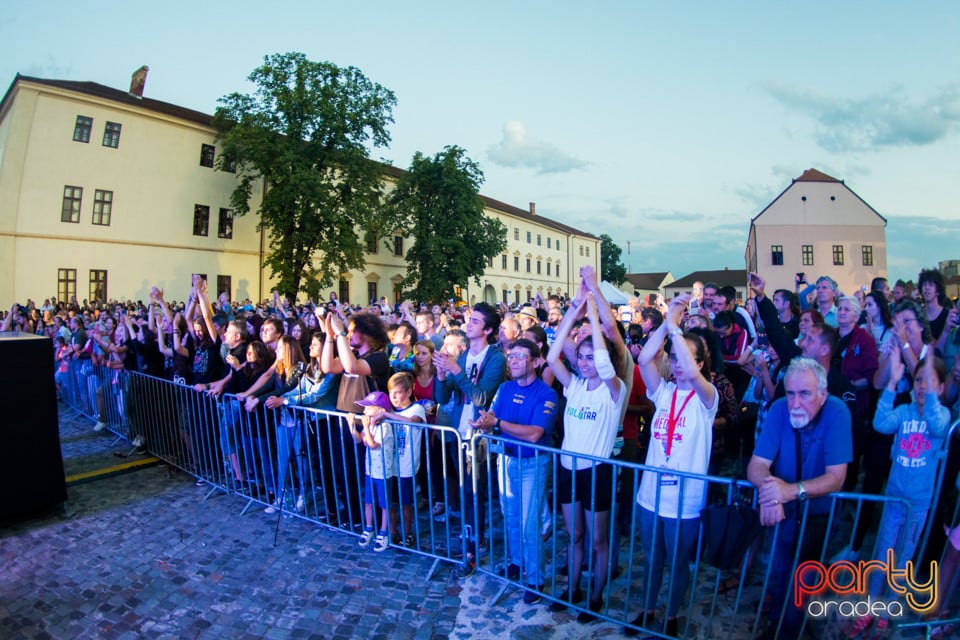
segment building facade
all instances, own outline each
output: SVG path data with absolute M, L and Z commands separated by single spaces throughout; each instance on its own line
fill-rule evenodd
M 827 275 L 837 281 L 841 291 L 851 295 L 856 288 L 869 285 L 873 277 L 887 277 L 887 263 L 885 232 L 886 220 L 840 180 L 813 169 L 808 169 L 751 221 L 745 257 L 748 271 L 756 271 L 766 279 L 768 291 L 780 288 L 794 290 L 797 273 L 803 273 L 811 284 L 820 276 Z
M 0 103 L 0 304 L 49 297 L 97 300 L 145 300 L 152 285 L 166 289 L 168 298 L 182 299 L 189 289 L 192 273 L 203 274 L 218 292 L 227 291 L 234 300 L 267 298 L 274 284 L 262 266 L 268 242 L 257 228 L 257 215 L 234 217 L 229 202 L 237 177 L 226 167 L 220 168 L 215 132 L 209 115 L 142 96 L 146 69 L 136 72 L 129 92 L 89 82 L 49 80 L 18 75 Z M 490 261 L 480 284 L 462 283 L 462 300 L 521 303 L 537 294 L 566 293 L 578 286 L 580 265 L 599 265 L 600 242 L 596 237 L 536 215 L 534 207 L 527 211 L 484 197 L 486 213 L 503 221 L 508 231 L 508 250 Z M 345 273 L 333 288 L 341 298 L 359 305 L 381 295 L 396 300 L 397 284 L 406 273 L 405 252 L 411 238 L 369 238 L 366 268 Z M 251 211 L 258 210 L 263 186 L 252 194 Z M 386 179 L 403 171 L 389 166 Z

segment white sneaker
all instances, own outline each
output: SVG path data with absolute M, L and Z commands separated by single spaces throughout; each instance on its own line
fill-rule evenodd
M 389 534 L 378 534 L 375 540 L 373 550 L 379 553 L 387 550 L 390 546 L 390 538 Z
M 131 443 L 134 447 L 142 447 L 145 443 L 145 442 L 142 436 L 139 435 L 135 436 L 135 437 Z
M 102 421 L 98 421 L 94 427 L 93 430 L 97 432 L 104 430 L 107 426 L 107 424 L 106 423 Z
M 295 505 L 295 511 L 302 514 L 305 510 L 305 500 L 304 495 L 300 494 L 297 498 Z
M 271 514 L 275 513 L 280 510 L 280 504 L 279 500 L 275 500 L 272 504 L 264 508 L 264 513 Z
M 368 546 L 373 541 L 374 537 L 374 530 L 370 529 L 371 530 L 364 530 L 361 535 L 360 539 L 357 544 L 359 547 L 364 548 Z

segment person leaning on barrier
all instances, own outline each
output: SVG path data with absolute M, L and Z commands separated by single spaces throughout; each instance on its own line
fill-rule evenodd
M 524 603 L 535 604 L 542 599 L 538 592 L 543 590 L 544 564 L 541 533 L 541 514 L 550 459 L 549 454 L 521 444 L 530 443 L 550 447 L 557 406 L 557 393 L 538 377 L 536 369 L 540 351 L 536 344 L 527 339 L 517 339 L 509 345 L 506 357 L 511 379 L 501 385 L 489 411 L 481 410 L 478 418 L 470 422 L 472 426 L 502 439 L 502 454 L 498 459 L 500 497 L 503 508 L 509 566 L 504 570 L 507 577 L 516 581 L 525 571 L 528 584 L 524 597 Z
M 779 524 L 770 559 L 769 622 L 767 637 L 798 638 L 805 609 L 796 607 L 786 597 L 794 573 L 793 558 L 799 542 L 798 563 L 820 557 L 821 547 L 827 539 L 827 522 L 831 504 L 828 495 L 842 488 L 852 453 L 851 415 L 840 400 L 828 394 L 826 370 L 814 360 L 806 357 L 796 357 L 790 364 L 785 375 L 786 398 L 778 400 L 770 407 L 747 470 L 748 479 L 759 491 L 760 521 L 765 527 Z M 797 540 L 802 523 L 805 527 L 803 541 Z M 770 470 L 775 463 L 777 476 Z M 780 635 L 776 636 L 779 623 Z
M 690 296 L 685 294 L 670 301 L 664 323 L 651 334 L 639 356 L 640 371 L 656 410 L 651 425 L 651 438 L 645 464 L 655 470 L 643 474 L 636 500 L 639 507 L 640 533 L 646 561 L 643 610 L 630 624 L 651 627 L 667 558 L 672 560 L 671 580 L 663 632 L 669 636 L 677 636 L 677 614 L 689 582 L 688 564 L 694 557 L 699 533 L 700 513 L 706 502 L 707 487 L 705 482 L 685 479 L 671 472 L 679 471 L 703 474 L 708 473 L 713 437 L 712 432 L 720 396 L 711 381 L 710 361 L 704 341 L 697 335 L 683 333 L 679 325 Z M 669 360 L 674 382 L 661 377 L 659 360 L 668 335 L 672 336 Z M 628 628 L 627 635 L 635 635 L 635 631 Z

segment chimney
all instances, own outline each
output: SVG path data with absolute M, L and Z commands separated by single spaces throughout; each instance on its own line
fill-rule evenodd
M 529 211 L 531 216 L 535 216 L 536 214 L 536 206 L 535 202 L 530 202 L 529 205 Z
M 143 65 L 132 74 L 129 92 L 131 95 L 142 98 L 146 79 L 149 67 L 145 65 Z

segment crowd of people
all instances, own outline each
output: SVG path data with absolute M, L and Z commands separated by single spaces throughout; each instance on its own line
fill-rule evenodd
M 749 274 L 749 297 L 741 306 L 734 288 L 696 282 L 691 293 L 646 305 L 636 298 L 622 315 L 604 300 L 594 269 L 584 266 L 575 297 L 540 297 L 516 308 L 482 302 L 472 305 L 388 304 L 384 298 L 359 308 L 337 300 L 296 304 L 275 293 L 270 301 L 232 305 L 225 291 L 212 301 L 205 281 L 197 276 L 184 302 L 171 302 L 154 286 L 146 303 L 86 304 L 53 300 L 13 306 L 0 327 L 48 336 L 53 342 L 58 389 L 73 366 L 134 371 L 186 385 L 207 395 L 232 397 L 221 418 L 220 449 L 237 483 L 250 481 L 233 428 L 242 413 L 301 406 L 340 412 L 351 424 L 332 445 L 345 455 L 325 472 L 339 477 L 322 481 L 325 502 L 364 516 L 360 545 L 381 553 L 393 544 L 413 544 L 413 501 L 427 495 L 451 497 L 427 506 L 432 517 L 460 516 L 465 546 L 478 556 L 485 548 L 487 500 L 500 500 L 509 562 L 503 575 L 525 584 L 524 603 L 540 602 L 545 579 L 542 539 L 548 492 L 554 491 L 568 536 L 566 587 L 555 589 L 551 610 L 581 604 L 580 622 L 589 623 L 601 609 L 620 535 L 638 531 L 646 572 L 634 624 L 675 636 L 700 536 L 700 514 L 708 500 L 708 484 L 681 474 L 744 476 L 756 487 L 761 524 L 778 527 L 770 551 L 769 634 L 793 638 L 805 612 L 786 601 L 793 561 L 815 558 L 828 534 L 829 494 L 842 490 L 905 498 L 910 512 L 888 506 L 875 515 L 865 502 L 846 545 L 834 558 L 853 561 L 896 547 L 900 563 L 913 558 L 917 541 L 929 534 L 928 557 L 942 557 L 940 603 L 947 602 L 960 558 L 960 533 L 943 519 L 924 532 L 933 501 L 940 452 L 950 449 L 941 501 L 954 500 L 960 453 L 946 441 L 953 411 L 960 409 L 960 320 L 938 270 L 921 271 L 916 300 L 880 278 L 846 296 L 828 276 L 769 294 L 759 273 Z M 274 447 L 257 453 L 268 461 L 269 512 L 304 509 L 305 466 L 296 465 L 299 478 L 288 478 L 291 459 L 301 448 L 296 420 L 278 420 Z M 891 625 L 883 616 L 861 616 L 846 627 L 847 637 L 881 637 Z M 459 447 L 439 445 L 452 434 L 416 428 L 416 424 L 444 425 L 475 445 L 465 460 Z M 613 457 L 645 466 L 639 479 L 606 463 Z M 421 472 L 426 454 L 433 469 L 463 470 L 463 478 Z M 661 620 L 657 608 L 665 572 L 670 574 Z M 550 449 L 559 449 L 554 486 L 550 487 Z M 475 510 L 455 503 L 461 481 Z M 498 496 L 484 495 L 489 472 L 495 471 Z M 98 401 L 96 430 L 106 426 L 101 396 L 91 389 Z M 349 481 L 351 464 L 362 470 L 363 484 Z M 720 590 L 738 589 L 740 577 L 730 576 Z M 873 581 L 870 593 L 880 596 L 884 586 Z

